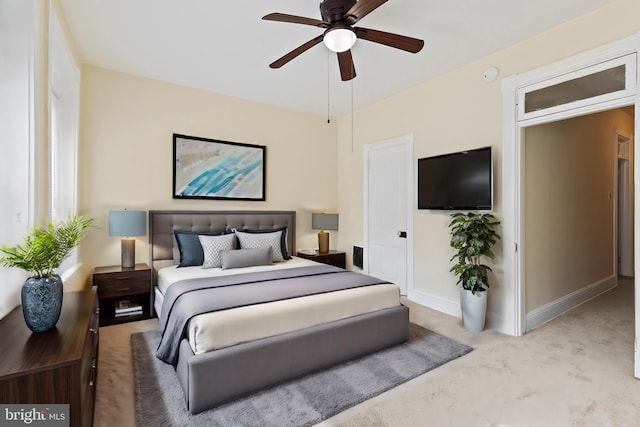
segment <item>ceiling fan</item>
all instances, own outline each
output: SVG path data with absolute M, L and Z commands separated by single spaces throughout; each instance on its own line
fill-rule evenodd
M 286 22 L 314 26 L 325 29 L 324 33 L 299 46 L 270 64 L 270 68 L 279 68 L 320 42 L 324 42 L 328 49 L 337 53 L 341 77 L 344 82 L 357 77 L 350 49 L 358 39 L 362 39 L 392 47 L 413 53 L 419 52 L 425 44 L 423 40 L 386 32 L 353 26 L 360 20 L 386 2 L 388 0 L 323 0 L 320 4 L 321 20 L 280 13 L 272 13 L 261 18 L 264 20 Z

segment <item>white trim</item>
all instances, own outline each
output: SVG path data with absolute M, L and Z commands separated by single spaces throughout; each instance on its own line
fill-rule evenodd
M 625 55 L 635 54 L 635 71 L 639 69 L 640 33 L 529 72 L 503 79 L 503 203 L 504 285 L 504 300 L 507 305 L 513 296 L 513 311 L 508 307 L 504 308 L 504 319 L 492 328 L 517 336 L 525 332 L 529 316 L 525 316 L 524 251 L 524 220 L 522 174 L 524 170 L 523 153 L 523 131 L 526 126 L 550 122 L 595 112 L 631 105 L 640 105 L 640 94 L 637 89 L 637 75 L 634 84 L 634 94 L 625 94 L 618 99 L 596 102 L 592 105 L 582 105 L 578 108 L 569 109 L 565 104 L 565 111 L 558 111 L 552 114 L 520 121 L 512 109 L 517 108 L 518 91 L 527 86 L 569 73 Z M 635 227 L 635 270 L 640 268 L 640 227 Z M 636 286 L 636 330 L 640 325 L 640 287 Z M 635 213 L 634 222 L 640 225 L 640 197 L 635 197 Z M 636 353 L 636 373 L 640 376 L 640 353 Z M 638 173 L 635 167 L 634 183 L 638 183 Z M 640 113 L 636 107 L 636 127 Z M 634 152 L 634 163 L 639 165 L 637 156 Z M 516 244 L 519 250 L 515 251 Z
M 635 95 L 630 96 L 625 96 L 617 99 L 609 100 L 602 102 L 595 102 L 592 104 L 557 112 L 543 116 L 522 120 L 518 122 L 521 127 L 528 127 L 551 122 L 569 119 L 603 111 L 605 111 L 625 106 L 633 105 L 635 101 Z
M 602 279 L 573 292 L 537 308 L 527 314 L 526 318 L 527 332 L 548 322 L 574 308 L 616 287 L 617 283 L 616 276 L 612 276 Z
M 633 166 L 634 174 L 633 178 L 634 186 L 634 216 L 633 220 L 634 224 L 634 272 L 640 272 L 640 191 L 637 191 L 640 179 L 640 173 L 637 166 L 640 165 L 640 150 L 635 150 L 634 144 L 633 157 Z M 640 327 L 640 280 L 634 280 L 634 321 L 635 325 L 634 348 L 634 376 L 640 379 L 640 352 L 638 352 L 638 343 Z M 633 133 L 637 136 L 640 117 L 640 91 L 636 91 L 635 103 L 635 112 Z M 640 71 L 640 33 L 637 33 L 635 43 L 637 64 L 636 69 Z
M 460 301 L 454 301 L 440 297 L 440 296 L 417 289 L 413 289 L 411 296 L 408 299 L 418 304 L 441 312 L 456 317 L 461 318 L 461 312 Z
M 363 190 L 363 274 L 369 274 L 369 261 L 368 257 L 369 247 L 369 239 L 368 235 L 369 225 L 369 155 L 371 150 L 383 147 L 400 147 L 404 148 L 405 158 L 406 184 L 405 182 L 407 207 L 406 208 L 406 230 L 407 234 L 406 243 L 406 260 L 407 266 L 406 277 L 407 297 L 411 298 L 414 291 L 414 230 L 413 221 L 415 201 L 414 183 L 415 179 L 414 154 L 414 133 L 408 133 L 401 136 L 378 142 L 363 145 Z
M 619 222 L 619 211 L 622 207 L 623 212 L 632 212 L 633 188 L 632 182 L 634 177 L 629 173 L 624 175 L 625 186 L 620 190 L 619 181 L 620 168 L 619 170 L 620 159 L 628 161 L 629 172 L 633 171 L 633 156 L 634 150 L 633 133 L 615 127 L 613 137 L 614 141 L 613 145 L 614 149 L 614 187 L 613 194 L 614 200 L 613 223 L 614 242 L 613 243 L 613 271 L 616 276 L 620 275 L 630 277 L 634 277 L 633 266 L 633 261 L 629 260 L 632 265 L 624 264 L 621 258 L 619 270 L 618 258 L 620 257 L 619 245 L 623 245 L 627 249 L 629 244 L 633 245 L 633 238 L 632 233 L 625 233 L 629 228 L 633 229 L 633 219 L 631 219 L 631 224 L 626 223 L 622 225 L 626 230 L 618 230 L 621 226 Z M 620 139 L 625 139 L 629 148 L 629 158 L 624 158 L 620 157 L 619 150 Z M 622 200 L 620 198 L 621 191 L 624 191 L 627 190 Z M 629 268 L 623 267 L 631 267 L 631 274 L 627 274 Z M 618 238 L 622 235 L 622 239 Z
M 363 258 L 362 262 L 363 266 L 362 268 L 363 274 L 369 274 L 369 262 L 368 258 L 369 238 L 368 234 L 369 224 L 369 214 L 368 210 L 369 202 L 369 157 L 371 146 L 370 144 L 364 144 L 363 147 L 363 217 Z
M 503 263 L 504 313 L 498 317 L 501 323 L 493 324 L 492 328 L 509 335 L 517 336 L 521 335 L 524 329 L 524 299 L 522 295 L 522 289 L 518 286 L 510 286 L 518 283 L 519 265 L 520 258 L 516 254 L 516 250 L 521 250 L 523 246 L 516 232 L 519 228 L 519 219 L 516 206 L 519 202 L 519 177 L 516 173 L 516 163 L 519 163 L 520 147 L 513 143 L 516 139 L 516 126 L 505 126 L 503 128 L 503 141 L 502 172 L 504 177 L 515 177 L 516 179 L 502 179 L 503 211 L 502 227 L 503 257 Z M 517 117 L 517 79 L 515 75 L 502 79 L 503 101 L 503 123 L 516 123 Z

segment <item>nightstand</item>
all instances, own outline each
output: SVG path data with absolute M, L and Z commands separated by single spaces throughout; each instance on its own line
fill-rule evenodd
M 342 251 L 331 250 L 327 253 L 320 253 L 317 251 L 313 254 L 307 254 L 299 252 L 297 254 L 298 257 L 312 260 L 317 262 L 326 264 L 331 265 L 345 269 L 346 267 L 346 253 Z
M 95 267 L 93 274 L 93 285 L 97 287 L 100 310 L 100 326 L 103 326 L 151 318 L 151 270 L 147 264 L 136 264 L 133 268 L 123 268 L 119 266 Z

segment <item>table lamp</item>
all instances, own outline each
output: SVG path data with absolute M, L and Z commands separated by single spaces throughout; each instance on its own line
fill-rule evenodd
M 122 268 L 131 268 L 135 266 L 135 236 L 145 236 L 147 231 L 146 228 L 146 211 L 137 211 L 124 210 L 120 211 L 109 211 L 109 236 L 123 237 L 121 240 L 121 264 Z
M 338 230 L 339 218 L 339 214 L 335 213 L 312 213 L 312 229 L 321 231 L 318 232 L 318 237 L 319 253 L 329 253 L 329 233 L 324 230 Z

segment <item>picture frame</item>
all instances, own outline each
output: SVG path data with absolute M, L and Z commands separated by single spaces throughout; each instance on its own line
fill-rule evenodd
M 266 146 L 218 140 L 177 134 L 173 134 L 173 199 L 182 199 L 242 200 L 247 201 L 265 201 L 266 181 Z

